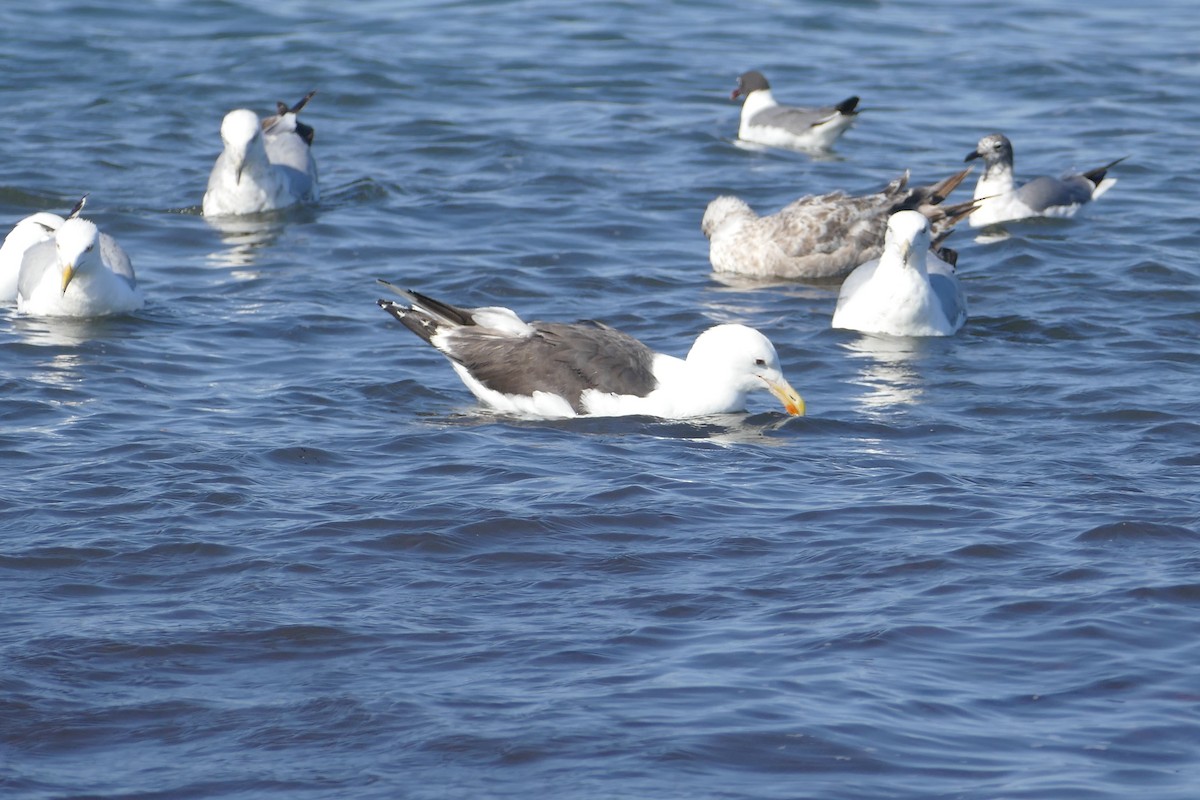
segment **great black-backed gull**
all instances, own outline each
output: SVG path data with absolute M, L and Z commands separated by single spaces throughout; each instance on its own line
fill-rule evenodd
M 747 393 L 767 389 L 781 401 L 789 414 L 803 415 L 805 403 L 782 375 L 776 350 L 764 334 L 744 325 L 724 324 L 709 328 L 697 338 L 685 360 L 655 352 L 633 337 L 594 321 L 570 323 L 526 322 L 510 309 L 499 307 L 461 308 L 379 281 L 407 301 L 407 305 L 383 298 L 377 303 L 418 336 L 445 354 L 464 383 L 482 402 L 501 412 L 540 418 L 641 415 L 673 419 L 745 411 Z

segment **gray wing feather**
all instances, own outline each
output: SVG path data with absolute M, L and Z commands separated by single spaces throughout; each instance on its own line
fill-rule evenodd
M 315 160 L 308 145 L 299 135 L 291 130 L 278 135 L 264 135 L 264 142 L 269 160 L 287 180 L 292 193 L 299 197 L 310 199 L 316 199 L 317 186 L 316 182 L 317 172 Z
M 1090 201 L 1095 186 L 1081 174 L 1064 179 L 1060 179 L 1044 176 L 1033 179 L 1016 189 L 1016 196 L 1025 204 L 1039 213 L 1052 207 L 1077 205 Z
M 947 265 L 931 259 L 927 259 L 930 284 L 948 321 L 956 328 L 965 320 L 967 314 L 966 301 L 960 282 L 953 271 Z
M 131 287 L 136 285 L 136 278 L 130 258 L 120 245 L 108 234 L 100 232 L 100 244 L 102 261 L 115 274 L 125 279 Z
M 832 119 L 838 112 L 834 107 L 810 108 L 804 108 L 788 106 L 774 106 L 758 112 L 750 120 L 750 125 L 757 126 L 777 127 L 799 133 L 803 133 L 812 127 Z

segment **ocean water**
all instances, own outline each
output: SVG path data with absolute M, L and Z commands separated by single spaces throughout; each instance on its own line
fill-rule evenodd
M 5 798 L 868 798 L 1177 799 L 1200 797 L 1200 345 L 1196 148 L 1200 119 L 1200 15 L 1190 0 L 920 4 L 884 2 L 310 2 L 50 0 L 0 7 L 0 227 L 90 193 L 88 213 L 129 251 L 149 301 L 135 316 L 79 322 L 0 315 L 0 791 Z M 907 169 L 922 183 L 954 173 L 980 136 L 997 130 L 1014 140 L 1018 176 L 1091 168 L 1125 155 L 1114 189 L 1075 219 L 1014 227 L 1003 242 L 954 233 L 972 318 L 949 340 L 888 340 L 829 329 L 836 287 L 717 281 L 698 222 L 711 197 L 732 192 L 767 213 L 808 192 L 874 190 Z M 713 322 L 744 321 L 769 334 L 810 415 L 790 419 L 765 395 L 747 413 L 679 423 L 640 418 L 531 422 L 483 411 L 443 360 L 376 307 L 379 277 L 464 305 L 506 304 L 531 319 L 602 319 L 676 355 Z M 324 197 L 319 207 L 215 229 L 198 212 L 225 110 L 296 101 L 308 90 Z M 763 70 L 783 102 L 821 104 L 860 94 L 864 111 L 830 158 L 735 147 L 738 107 L 727 98 L 740 71 Z

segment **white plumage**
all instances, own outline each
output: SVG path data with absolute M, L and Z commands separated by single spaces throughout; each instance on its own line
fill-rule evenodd
M 314 93 L 310 93 L 291 109 L 280 102 L 278 115 L 262 121 L 249 109 L 237 109 L 227 113 L 220 128 L 224 148 L 214 164 L 203 201 L 204 216 L 243 215 L 277 210 L 301 203 L 315 203 L 320 199 L 316 164 L 311 152 L 313 129 L 298 122 L 297 115 Z
M 145 302 L 128 255 L 112 238 L 100 233 L 92 221 L 73 216 L 63 221 L 52 237 L 30 247 L 25 253 L 19 273 L 16 299 L 18 313 L 39 316 L 68 317 L 94 317 L 131 312 L 142 307 Z
M 928 220 L 917 211 L 900 211 L 890 218 L 883 252 L 878 260 L 861 265 L 843 281 L 831 327 L 892 336 L 950 336 L 961 328 L 967 317 L 966 302 L 953 267 L 929 253 L 930 233 Z

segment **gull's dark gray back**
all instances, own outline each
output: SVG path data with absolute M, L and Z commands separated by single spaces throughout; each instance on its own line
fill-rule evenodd
M 490 389 L 511 395 L 531 395 L 536 391 L 550 392 L 564 397 L 576 412 L 582 412 L 582 394 L 586 389 L 645 397 L 658 385 L 652 373 L 654 352 L 632 337 L 596 322 L 564 323 L 534 323 L 537 333 L 529 338 L 512 338 L 481 335 L 469 327 L 456 331 L 453 346 L 455 357 L 474 377 Z

